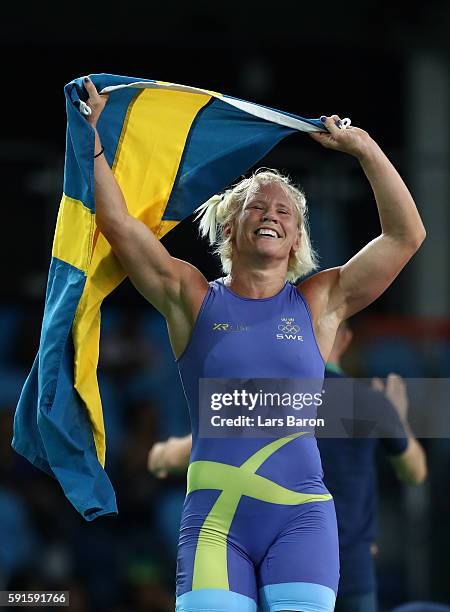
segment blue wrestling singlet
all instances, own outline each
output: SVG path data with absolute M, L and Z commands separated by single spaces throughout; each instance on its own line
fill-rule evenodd
M 260 299 L 240 297 L 219 281 L 210 282 L 187 348 L 177 361 L 189 408 L 192 427 L 192 449 L 188 474 L 188 488 L 181 521 L 177 565 L 177 597 L 176 612 L 244 612 L 293 610 L 304 612 L 331 612 L 334 608 L 339 576 L 337 527 L 333 500 L 322 482 L 323 472 L 315 438 L 296 433 L 280 438 L 207 438 L 199 436 L 199 378 L 323 379 L 324 363 L 317 345 L 308 308 L 297 288 L 288 282 L 276 296 Z M 283 320 L 289 322 L 291 333 L 283 333 Z

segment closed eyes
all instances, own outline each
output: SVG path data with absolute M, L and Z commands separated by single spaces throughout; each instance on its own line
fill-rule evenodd
M 263 210 L 264 207 L 262 205 L 256 204 L 252 204 L 254 205 L 249 206 L 249 208 L 255 208 L 253 209 Z M 288 215 L 291 213 L 288 210 L 284 209 L 278 209 L 279 210 L 277 212 Z

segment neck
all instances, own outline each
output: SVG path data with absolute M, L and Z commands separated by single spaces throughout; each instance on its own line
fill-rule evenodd
M 286 268 L 278 270 L 270 269 L 272 270 L 251 269 L 234 264 L 229 275 L 225 279 L 225 284 L 232 290 L 239 295 L 255 299 L 259 299 L 274 296 L 285 286 Z

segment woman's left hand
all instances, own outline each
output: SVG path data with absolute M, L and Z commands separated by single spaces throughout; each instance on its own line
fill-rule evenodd
M 333 115 L 329 117 L 321 117 L 321 120 L 329 132 L 310 132 L 309 136 L 326 148 L 328 148 L 344 152 L 354 156 L 360 159 L 371 149 L 369 148 L 376 146 L 374 142 L 367 132 L 359 128 L 351 126 L 344 129 L 339 128 L 338 125 L 341 120 L 338 115 Z

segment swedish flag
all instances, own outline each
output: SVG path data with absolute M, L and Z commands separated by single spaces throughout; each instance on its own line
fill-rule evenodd
M 93 160 L 94 150 L 94 132 L 78 109 L 85 93 L 79 77 L 66 86 L 67 129 L 64 186 L 56 227 L 47 287 L 39 351 L 21 394 L 15 415 L 13 447 L 33 464 L 56 478 L 70 501 L 86 520 L 117 512 L 115 492 L 104 469 L 106 447 L 102 408 L 96 372 L 99 357 L 100 309 L 102 302 L 124 279 L 125 274 L 104 236 L 96 228 Z M 160 238 L 214 194 L 222 190 L 252 166 L 283 138 L 297 131 L 325 131 L 319 120 L 306 119 L 210 91 L 170 83 L 104 74 L 90 76 L 98 91 L 109 94 L 109 100 L 97 125 L 108 161 L 121 188 L 131 214 L 139 218 Z

